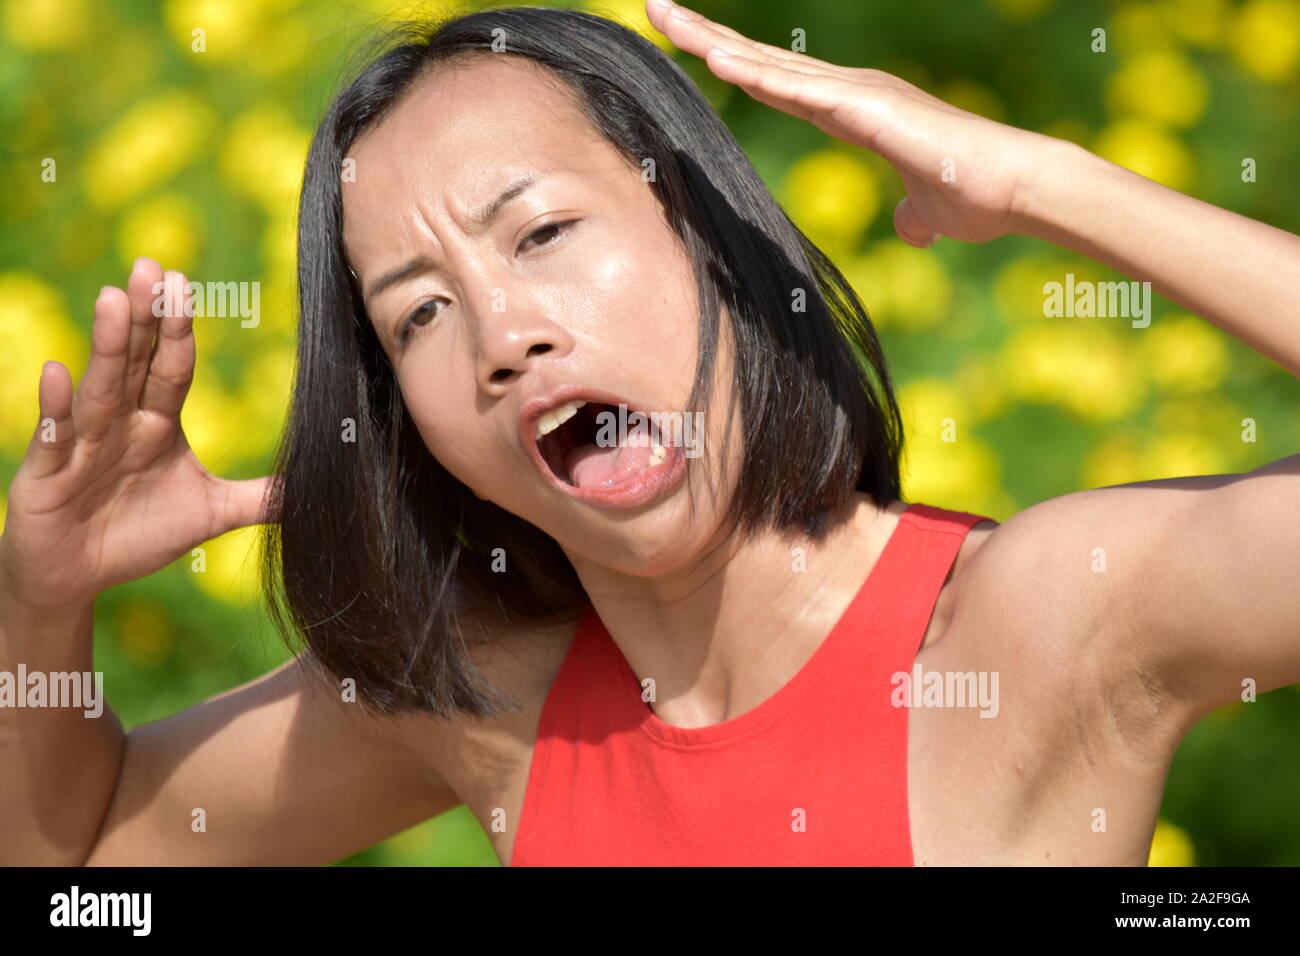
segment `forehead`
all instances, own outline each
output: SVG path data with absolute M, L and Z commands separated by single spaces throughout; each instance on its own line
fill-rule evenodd
M 466 208 L 512 172 L 594 171 L 593 166 L 610 161 L 614 152 L 592 126 L 560 79 L 543 67 L 512 55 L 484 54 L 439 67 L 418 82 L 388 115 L 357 138 L 347 155 L 355 161 L 355 179 L 344 183 L 344 209 L 366 207 L 367 213 L 399 201 L 414 190 L 422 193 L 432 190 L 458 208 Z M 463 207 L 455 199 L 463 196 Z

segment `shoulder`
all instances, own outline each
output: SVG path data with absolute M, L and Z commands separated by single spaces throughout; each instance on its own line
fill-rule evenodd
M 1016 663 L 1019 675 L 1050 691 L 1060 707 L 1093 714 L 1105 732 L 1148 753 L 1161 753 L 1186 730 L 1174 704 L 1181 693 L 1152 650 L 1155 637 L 1141 626 L 1149 617 L 1149 576 L 1169 538 L 1164 530 L 1180 504 L 1176 497 L 1153 497 L 1136 484 L 1077 491 L 1036 504 L 994 525 L 975 525 L 951 574 L 948 623 L 943 637 L 963 642 L 986 659 Z
M 1049 604 L 1059 611 L 1070 610 L 1076 614 L 1113 612 L 1133 581 L 1132 570 L 1149 562 L 1159 538 L 1153 532 L 1161 517 L 1159 504 L 1137 490 L 1137 486 L 1117 486 L 1076 492 L 1046 500 L 1014 514 L 1003 522 L 982 522 L 972 527 L 953 567 L 952 578 L 960 580 L 963 596 L 970 601 L 1005 607 L 1029 603 L 1031 607 Z
M 1149 566 L 1159 537 L 1151 532 L 1159 517 L 1152 502 L 1132 486 L 1117 486 L 1070 493 L 1035 504 L 1000 522 L 974 525 L 950 573 L 960 611 L 1013 629 L 1070 639 L 1083 634 L 1098 635 L 1112 631 L 1139 595 L 1137 569 Z

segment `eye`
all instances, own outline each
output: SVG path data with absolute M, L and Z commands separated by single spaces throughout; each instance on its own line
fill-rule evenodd
M 567 220 L 556 222 L 543 226 L 529 234 L 521 245 L 521 251 L 525 243 L 536 241 L 541 246 L 554 245 L 556 236 L 563 234 L 579 220 Z
M 399 343 L 405 344 L 411 336 L 414 328 L 427 326 L 438 314 L 433 307 L 443 299 L 434 298 L 422 303 L 409 313 L 402 321 L 399 331 Z

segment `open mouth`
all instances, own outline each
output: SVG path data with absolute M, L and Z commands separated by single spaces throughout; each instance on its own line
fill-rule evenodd
M 572 400 L 541 416 L 537 423 L 537 448 L 543 460 L 558 480 L 576 488 L 589 489 L 609 489 L 624 484 L 665 462 L 669 456 L 648 420 L 637 427 L 634 412 L 626 411 L 621 434 L 619 406 L 595 401 Z

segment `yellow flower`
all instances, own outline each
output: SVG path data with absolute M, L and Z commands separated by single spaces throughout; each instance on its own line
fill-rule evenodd
M 873 323 L 878 327 L 895 326 L 911 330 L 931 328 L 950 315 L 952 284 L 939 259 L 932 251 L 915 248 L 897 239 L 887 239 L 874 244 L 867 253 L 849 263 L 843 271 L 866 307 Z
M 247 439 L 240 444 L 239 452 L 245 457 L 260 456 L 273 449 L 277 444 L 282 433 L 290 396 L 295 362 L 295 351 L 290 345 L 262 350 L 247 369 L 241 389 L 240 405 L 244 409 L 247 422 Z
M 200 359 L 196 365 L 195 378 L 181 414 L 182 427 L 196 456 L 203 465 L 218 475 L 233 462 L 246 457 L 244 441 L 251 431 L 250 421 L 237 394 L 222 382 L 212 362 Z
M 266 29 L 268 14 L 289 5 L 288 0 L 168 0 L 165 9 L 166 26 L 179 47 L 194 56 L 198 62 L 219 63 L 235 57 L 247 62 L 250 49 Z M 201 45 L 202 51 L 195 50 L 195 44 Z
M 1048 296 L 1043 289 L 1050 282 L 1065 284 L 1067 274 L 1074 274 L 1076 284 L 1085 281 L 1097 282 L 1104 279 L 1101 268 L 1095 263 L 1052 256 L 1026 256 L 1012 261 L 1003 266 L 994 279 L 993 295 L 1000 317 L 1010 320 L 1043 319 Z
M 5 32 L 12 43 L 22 49 L 34 51 L 64 50 L 79 46 L 86 38 L 90 22 L 90 7 L 86 0 L 6 0 L 4 12 Z
M 1140 433 L 1132 427 L 1113 431 L 1088 453 L 1083 464 L 1080 480 L 1082 488 L 1099 488 L 1145 480 L 1156 476 L 1142 473 L 1141 453 L 1142 445 Z
M 957 387 L 940 379 L 928 378 L 905 383 L 897 392 L 906 435 L 905 452 L 902 470 L 903 484 L 909 499 L 985 514 L 1004 513 L 1009 503 L 1000 490 L 1000 461 L 995 452 L 985 443 L 971 434 L 969 429 L 976 419 L 969 402 Z
M 945 432 L 950 432 L 954 440 L 965 437 L 964 429 L 975 421 L 970 404 L 955 384 L 938 378 L 922 378 L 906 382 L 897 389 L 896 395 L 908 432 L 929 439 L 942 441 Z
M 833 253 L 853 246 L 878 213 L 880 199 L 879 188 L 869 166 L 854 154 L 833 147 L 811 153 L 798 160 L 787 173 L 782 192 L 791 217 L 813 242 Z
M 1228 366 L 1228 354 L 1224 334 L 1197 317 L 1185 314 L 1175 314 L 1158 319 L 1139 337 L 1138 352 L 1154 383 L 1160 387 L 1173 392 L 1203 391 L 1220 387 Z
M 212 114 L 202 101 L 184 92 L 173 90 L 160 93 L 136 105 L 112 126 L 90 150 L 85 163 L 85 187 L 92 202 L 104 210 L 114 208 L 144 191 L 167 180 L 197 157 L 212 135 Z
M 256 340 L 246 335 L 238 337 L 237 341 L 259 349 L 266 343 L 264 337 L 274 331 L 287 341 L 291 341 L 297 327 L 297 311 L 298 305 L 296 285 L 296 278 L 292 271 L 277 271 L 260 281 L 260 323 L 258 327 L 260 337 Z
M 1126 63 L 1109 78 L 1106 93 L 1108 107 L 1113 114 L 1134 116 L 1173 126 L 1186 127 L 1194 125 L 1204 113 L 1209 88 L 1202 74 L 1184 57 L 1166 51 L 1142 53 Z
M 160 263 L 164 269 L 175 269 L 186 273 L 188 278 L 197 282 L 189 274 L 196 260 L 198 237 L 203 219 L 201 212 L 195 203 L 186 197 L 176 194 L 168 194 L 154 197 L 132 209 L 119 226 L 117 242 L 120 261 L 129 268 L 137 257 L 146 256 Z
M 1216 393 L 1177 395 L 1163 399 L 1156 407 L 1151 416 L 1151 429 L 1167 435 L 1188 434 L 1196 435 L 1212 446 L 1212 450 L 1199 456 L 1199 467 L 1211 469 L 1200 473 L 1229 473 L 1247 470 L 1252 466 L 1250 452 L 1256 447 L 1241 441 L 1241 422 L 1246 416 L 1244 410 Z
M 291 283 L 296 281 L 297 259 L 297 219 L 292 204 L 286 203 L 267 210 L 267 221 L 262 235 L 261 254 L 263 264 L 266 272 L 287 275 Z
M 1227 472 L 1225 455 L 1215 443 L 1203 435 L 1194 432 L 1176 431 L 1157 435 L 1144 450 L 1144 470 L 1154 478 L 1167 478 L 1222 474 Z
M 84 337 L 68 318 L 64 298 L 56 288 L 29 272 L 0 273 L 0 449 L 16 460 L 22 457 L 39 421 L 39 384 L 43 363 L 49 360 L 61 361 L 68 369 L 75 384 L 83 373 L 88 353 L 88 345 Z
M 1151 123 L 1139 120 L 1119 120 L 1107 126 L 1094 142 L 1093 151 L 1104 158 L 1173 189 L 1186 191 L 1191 187 L 1194 171 L 1191 155 L 1182 143 Z
M 168 30 L 176 44 L 194 64 L 213 66 L 237 62 L 239 66 L 266 76 L 276 76 L 300 64 L 311 40 L 308 27 L 284 12 L 294 5 L 294 0 L 168 0 L 165 13 Z
M 206 594 L 240 607 L 250 607 L 260 598 L 260 576 L 258 571 L 259 539 L 260 527 L 252 526 L 234 530 L 204 544 L 202 558 L 204 571 L 194 570 L 199 559 L 191 553 L 184 558 L 195 582 Z
M 1068 319 L 1059 321 L 1077 324 L 1053 326 L 1035 325 L 1017 330 L 1005 344 L 1001 362 L 1004 377 L 1012 394 L 1023 400 L 1056 405 L 1081 418 L 1097 421 L 1115 420 L 1133 412 L 1145 393 L 1145 383 L 1128 349 L 1122 346 L 1114 334 L 1101 329 L 1084 327 L 1076 323 L 1115 321 L 1108 319 Z
M 586 11 L 618 21 L 648 39 L 666 52 L 671 52 L 677 48 L 652 26 L 646 16 L 644 0 L 583 0 L 581 5 Z
M 163 606 L 153 601 L 136 600 L 125 606 L 117 615 L 117 639 L 127 657 L 139 664 L 150 666 L 164 662 L 170 655 L 174 646 L 174 637 L 171 623 Z
M 1251 0 L 1238 10 L 1229 35 L 1229 47 L 1234 57 L 1246 71 L 1261 79 L 1277 82 L 1287 81 L 1295 77 L 1300 59 L 1300 4 L 1293 0 Z
M 1176 33 L 1189 42 L 1208 49 L 1219 47 L 1227 21 L 1229 10 L 1227 0 L 1165 0 L 1164 15 Z
M 951 443 L 922 439 L 910 440 L 906 448 L 902 465 L 902 484 L 908 499 L 997 518 L 1015 510 L 1010 500 L 1000 489 L 1000 461 L 997 455 L 987 444 L 976 438 L 968 436 Z
M 1082 483 L 1090 488 L 1179 477 L 1220 474 L 1226 473 L 1226 455 L 1219 444 L 1202 434 L 1184 429 L 1163 431 L 1145 437 L 1131 428 L 1110 436 L 1088 453 L 1082 471 Z
M 233 122 L 220 155 L 220 166 L 223 177 L 233 186 L 261 203 L 272 216 L 292 216 L 297 191 L 301 183 L 311 134 L 296 123 L 286 111 L 272 106 L 256 106 L 245 112 Z
M 1147 866 L 1174 867 L 1183 867 L 1194 866 L 1194 850 L 1190 839 L 1182 829 L 1160 818 L 1154 833 Z

